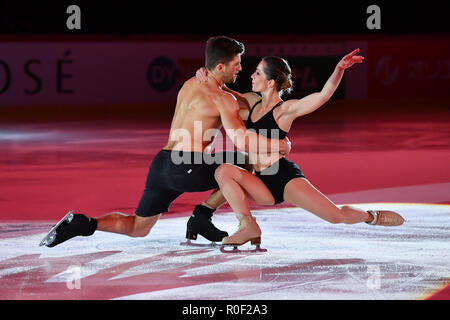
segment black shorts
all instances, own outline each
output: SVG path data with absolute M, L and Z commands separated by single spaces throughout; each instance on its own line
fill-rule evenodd
M 189 152 L 166 150 L 161 150 L 154 158 L 150 166 L 147 177 L 144 191 L 136 210 L 137 215 L 143 217 L 153 216 L 161 213 L 168 212 L 171 203 L 184 192 L 201 192 L 218 188 L 214 175 L 216 169 L 223 163 L 227 163 L 234 164 L 243 168 L 245 167 L 245 153 L 235 151 L 218 152 L 213 154 L 198 152 Z
M 287 183 L 291 180 L 295 178 L 305 178 L 304 174 L 300 169 L 294 162 L 290 161 L 283 157 L 280 160 L 268 167 L 263 169 L 261 172 L 255 172 L 257 177 L 260 178 L 270 191 L 275 199 L 275 204 L 278 204 L 284 201 L 284 189 Z

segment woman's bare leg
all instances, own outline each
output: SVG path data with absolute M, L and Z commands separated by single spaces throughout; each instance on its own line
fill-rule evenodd
M 235 166 L 228 164 L 221 164 L 215 172 L 215 177 L 224 196 L 235 213 L 239 213 L 245 215 L 251 215 L 249 207 L 249 203 L 248 194 L 257 204 L 267 205 L 271 205 L 275 202 L 271 193 L 260 179 L 247 171 Z
M 368 212 L 349 206 L 338 207 L 329 199 L 313 186 L 307 179 L 301 178 L 295 178 L 288 182 L 284 191 L 284 199 L 288 202 L 304 209 L 329 222 L 334 224 L 338 223 L 353 224 L 372 221 L 373 217 Z
M 259 245 L 261 241 L 261 231 L 255 219 L 251 214 L 249 206 L 249 198 L 259 204 L 269 205 L 274 204 L 273 196 L 261 180 L 250 173 L 235 166 L 227 164 L 223 164 L 215 171 L 215 177 L 224 196 L 235 213 L 239 223 L 239 228 L 234 234 L 223 238 L 221 243 L 231 245 L 240 245 L 249 241 L 253 244 Z

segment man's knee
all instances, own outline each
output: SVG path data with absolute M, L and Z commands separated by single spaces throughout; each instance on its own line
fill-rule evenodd
M 132 237 L 144 237 L 148 235 L 158 219 L 159 219 L 160 213 L 159 215 L 148 217 L 142 217 L 135 215 L 133 216 L 134 220 L 133 230 L 132 231 L 129 235 Z
M 147 236 L 150 232 L 151 228 L 144 228 L 141 227 L 133 229 L 133 230 L 131 234 L 128 235 L 131 237 L 137 238 L 139 237 L 143 237 Z

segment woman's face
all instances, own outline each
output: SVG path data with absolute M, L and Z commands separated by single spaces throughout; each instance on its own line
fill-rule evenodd
M 252 91 L 257 92 L 261 92 L 266 90 L 268 86 L 268 81 L 266 77 L 266 75 L 263 70 L 265 67 L 265 62 L 261 61 L 258 65 L 255 72 L 251 75 L 252 83 Z

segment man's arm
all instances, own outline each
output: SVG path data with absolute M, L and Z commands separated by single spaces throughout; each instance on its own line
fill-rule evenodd
M 335 68 L 332 74 L 325 84 L 321 91 L 309 95 L 299 100 L 289 100 L 288 112 L 292 115 L 294 119 L 301 116 L 312 112 L 316 110 L 328 101 L 335 92 L 341 81 L 345 70 L 356 63 L 362 63 L 364 58 L 361 56 L 354 56 L 360 49 L 356 49 L 342 58 Z
M 222 97 L 218 98 L 218 102 L 217 104 L 223 126 L 226 133 L 232 141 L 238 148 L 247 151 L 245 152 L 260 153 L 274 153 L 287 154 L 290 150 L 290 144 L 288 139 L 281 140 L 275 139 L 270 139 L 258 134 L 254 131 L 248 130 L 239 115 L 239 106 L 236 98 L 232 95 L 227 93 Z

